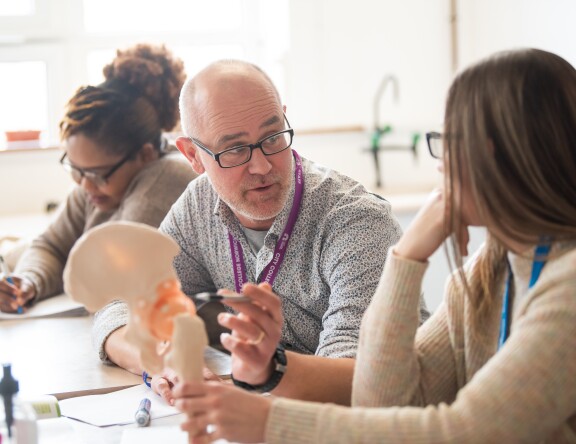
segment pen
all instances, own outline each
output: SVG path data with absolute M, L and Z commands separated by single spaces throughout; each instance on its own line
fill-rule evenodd
M 135 421 L 139 427 L 144 427 L 149 425 L 151 418 L 150 414 L 151 402 L 148 398 L 143 398 L 140 403 L 138 409 L 135 414 Z
M 221 295 L 216 293 L 206 292 L 202 292 L 204 293 L 199 293 L 192 295 L 192 298 L 201 301 L 205 302 L 218 301 L 226 300 L 236 302 L 248 302 L 252 300 L 247 297 L 235 293 L 227 295 Z
M 11 276 L 10 277 L 10 272 L 6 264 L 2 255 L 0 255 L 0 268 L 5 279 L 7 283 L 11 284 L 9 285 L 14 285 L 14 282 Z M 17 309 L 17 314 L 21 314 L 23 313 L 23 309 L 21 305 L 19 305 Z M 16 299 L 16 296 L 12 295 L 13 299 Z

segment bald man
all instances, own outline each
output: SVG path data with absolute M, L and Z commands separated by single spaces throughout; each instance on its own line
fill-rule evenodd
M 278 92 L 268 76 L 257 66 L 242 61 L 226 60 L 213 63 L 184 84 L 180 97 L 181 120 L 185 136 L 177 139 L 177 146 L 200 176 L 190 184 L 162 223 L 160 230 L 174 238 L 181 248 L 174 263 L 185 294 L 230 289 L 257 299 L 260 292 L 276 294 L 279 308 L 263 309 L 270 316 L 263 320 L 254 310 L 264 308 L 256 303 L 233 303 L 234 312 L 219 315 L 218 322 L 233 332 L 222 336 L 222 345 L 232 353 L 234 382 L 246 388 L 304 399 L 347 403 L 351 399 L 332 399 L 330 393 L 319 393 L 305 377 L 306 366 L 326 366 L 326 376 L 350 389 L 361 319 L 376 289 L 389 247 L 398 241 L 402 231 L 391 212 L 389 203 L 350 178 L 299 156 L 293 147 L 294 131 L 290 126 Z M 101 358 L 138 372 L 138 364 L 122 339 L 127 316 L 121 304 L 114 304 L 97 314 L 94 331 Z M 429 315 L 422 303 L 421 320 Z M 166 382 L 161 391 L 169 399 Z

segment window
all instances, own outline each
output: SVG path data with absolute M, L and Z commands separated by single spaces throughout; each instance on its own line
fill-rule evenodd
M 34 10 L 34 0 L 11 0 L 7 1 L 0 2 L 0 16 L 24 16 L 33 14 Z
M 35 130 L 46 131 L 48 126 L 47 121 L 47 100 L 46 69 L 45 63 L 40 61 L 28 61 L 24 62 L 6 62 L 0 63 L 0 95 L 2 99 L 0 106 L 0 131 L 13 130 Z
M 116 34 L 149 33 L 200 32 L 220 32 L 238 30 L 242 24 L 242 0 L 183 1 L 179 0 L 122 0 L 84 0 L 84 17 L 85 29 L 87 33 Z M 138 11 L 137 19 L 134 15 L 134 11 Z M 127 16 L 134 18 L 126 20 Z M 114 10 L 114 14 L 109 13 Z
M 240 58 L 259 64 L 268 72 L 282 91 L 284 83 L 283 57 L 288 47 L 288 0 L 144 0 L 68 0 L 63 8 L 62 0 L 12 0 L 0 3 L 0 123 L 0 150 L 3 145 L 3 132 L 9 130 L 34 129 L 41 130 L 43 144 L 50 147 L 58 144 L 58 125 L 66 102 L 79 86 L 103 82 L 102 68 L 114 57 L 116 49 L 127 47 L 139 42 L 163 43 L 184 61 L 187 75 L 193 75 L 212 61 L 223 58 Z

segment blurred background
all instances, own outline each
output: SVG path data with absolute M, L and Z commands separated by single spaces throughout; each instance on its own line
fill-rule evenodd
M 66 101 L 80 85 L 101 83 L 103 66 L 113 58 L 116 50 L 140 42 L 164 43 L 183 60 L 190 77 L 210 62 L 221 58 L 238 58 L 251 61 L 266 69 L 278 87 L 295 133 L 294 148 L 307 157 L 342 171 L 389 199 L 402 224 L 407 225 L 429 191 L 441 180 L 426 149 L 424 132 L 441 129 L 445 96 L 452 79 L 460 69 L 498 50 L 529 46 L 551 50 L 576 65 L 576 0 L 286 0 L 0 0 L 0 204 L 0 233 L 30 234 L 38 230 L 38 221 L 45 222 L 44 211 L 63 200 L 73 182 L 59 166 L 58 124 Z M 429 293 L 440 292 L 447 268 L 430 274 L 438 276 Z M 11 141 L 11 131 L 31 131 L 20 135 L 33 140 Z M 479 232 L 474 242 L 483 240 Z M 431 298 L 434 308 L 439 301 Z

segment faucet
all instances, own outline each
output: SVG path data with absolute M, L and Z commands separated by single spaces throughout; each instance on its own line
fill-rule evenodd
M 391 84 L 393 88 L 393 98 L 395 103 L 398 103 L 399 99 L 399 90 L 398 81 L 397 77 L 391 74 L 387 74 L 382 80 L 376 93 L 374 100 L 374 130 L 384 130 L 379 126 L 380 120 L 380 115 L 379 117 L 380 107 L 380 103 L 386 91 L 389 84 Z
M 412 152 L 414 159 L 416 159 L 417 155 L 416 147 L 420 138 L 420 133 L 416 132 L 412 132 L 410 145 L 380 145 L 381 137 L 392 131 L 392 127 L 388 124 L 384 125 L 380 125 L 380 107 L 382 99 L 385 94 L 388 87 L 391 83 L 393 90 L 393 97 L 394 103 L 398 103 L 399 99 L 399 89 L 397 77 L 391 74 L 387 74 L 382 80 L 377 90 L 374 100 L 374 129 L 371 138 L 371 145 L 368 151 L 371 151 L 374 162 L 376 173 L 376 185 L 378 188 L 382 187 L 382 182 L 381 178 L 379 154 L 380 151 L 407 150 Z

